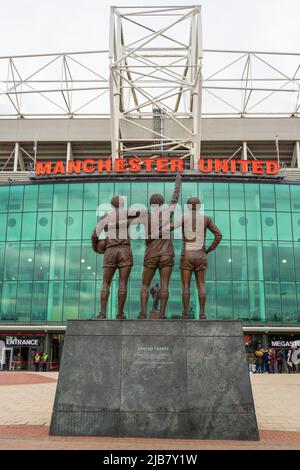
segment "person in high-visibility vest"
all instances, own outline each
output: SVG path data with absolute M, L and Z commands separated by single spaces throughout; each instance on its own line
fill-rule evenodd
M 47 371 L 47 367 L 48 359 L 49 358 L 48 354 L 44 352 L 41 359 L 42 361 L 43 372 L 46 372 Z
M 36 352 L 34 356 L 34 360 L 35 370 L 37 372 L 39 372 L 39 366 L 41 358 L 40 354 L 38 353 L 40 352 Z

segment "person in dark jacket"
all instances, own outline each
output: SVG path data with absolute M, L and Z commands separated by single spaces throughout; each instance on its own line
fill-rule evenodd
M 278 373 L 282 373 L 283 367 L 284 356 L 284 352 L 281 350 L 279 350 L 276 354 L 277 365 Z

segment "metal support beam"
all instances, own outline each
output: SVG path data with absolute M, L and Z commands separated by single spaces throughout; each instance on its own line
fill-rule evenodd
M 300 168 L 300 142 L 298 141 L 296 141 L 294 147 L 292 159 L 291 164 L 291 168 Z
M 150 28 L 147 24 L 152 18 L 152 7 L 137 7 L 134 20 L 129 7 L 111 7 L 109 52 L 110 74 L 111 149 L 113 158 L 126 156 L 130 150 L 128 146 L 129 137 L 133 135 L 132 128 L 136 127 L 136 134 L 150 122 L 149 130 L 153 136 L 153 158 L 159 149 L 160 156 L 173 148 L 184 154 L 182 158 L 191 158 L 191 167 L 197 167 L 201 149 L 202 80 L 201 69 L 203 50 L 200 6 L 193 5 L 185 8 L 177 7 L 158 7 L 156 14 L 163 19 L 159 27 L 154 25 Z M 139 38 L 132 42 L 125 36 L 130 26 L 131 37 Z M 156 126 L 158 113 L 162 117 L 160 129 Z M 144 144 L 147 148 L 147 153 L 151 153 L 149 138 Z M 141 143 L 139 150 L 142 155 L 143 149 Z M 182 117 L 191 118 L 190 123 Z M 178 141 L 183 142 L 179 147 Z
M 242 144 L 242 160 L 247 160 L 247 143 L 245 140 Z
M 68 164 L 69 160 L 72 160 L 73 159 L 72 146 L 71 142 L 67 142 L 67 149 L 66 160 L 66 164 Z
M 17 141 L 15 144 L 14 155 L 14 160 L 13 171 L 16 172 L 18 171 L 18 166 L 20 151 L 20 145 Z

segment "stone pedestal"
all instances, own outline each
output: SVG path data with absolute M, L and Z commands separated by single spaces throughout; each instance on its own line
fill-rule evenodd
M 50 430 L 51 435 L 125 437 L 210 439 L 258 440 L 259 438 L 242 332 L 241 323 L 236 321 L 133 320 L 121 321 L 69 320 L 67 329 Z

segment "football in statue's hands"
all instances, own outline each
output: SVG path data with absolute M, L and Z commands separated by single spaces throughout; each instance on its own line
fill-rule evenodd
M 104 238 L 103 240 L 99 240 L 97 244 L 97 249 L 98 253 L 103 254 L 105 252 L 106 248 L 106 241 Z

